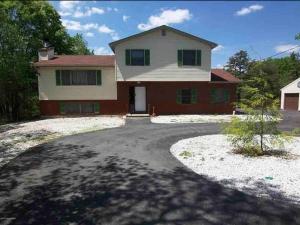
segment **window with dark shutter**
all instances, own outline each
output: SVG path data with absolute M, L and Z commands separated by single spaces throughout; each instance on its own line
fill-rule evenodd
M 183 50 L 183 65 L 192 66 L 196 64 L 196 51 L 194 50 Z
M 230 100 L 230 94 L 228 89 L 222 88 L 215 88 L 211 89 L 211 103 L 215 104 L 220 103 L 228 103 Z
M 126 65 L 135 66 L 146 66 L 150 65 L 150 50 L 148 49 L 128 49 L 126 50 L 125 51 L 125 60 Z
M 197 94 L 197 89 L 193 88 L 191 89 L 178 89 L 177 92 L 176 100 L 177 104 L 196 104 L 197 102 L 198 95 Z
M 101 85 L 101 70 L 95 71 L 97 70 L 57 70 L 56 73 L 56 84 L 59 85 L 67 86 L 72 85 Z
M 178 58 L 178 66 L 201 66 L 201 50 L 178 50 L 177 56 Z

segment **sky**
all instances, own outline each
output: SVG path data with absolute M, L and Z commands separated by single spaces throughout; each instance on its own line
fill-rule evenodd
M 246 50 L 252 59 L 262 59 L 294 47 L 300 45 L 300 41 L 295 40 L 295 35 L 300 32 L 300 2 L 289 2 L 235 1 L 226 2 L 174 1 L 153 1 L 132 2 L 118 1 L 52 1 L 50 2 L 61 15 L 61 20 L 70 35 L 74 35 L 77 33 L 82 33 L 90 49 L 94 49 L 95 54 L 112 54 L 108 44 L 113 41 L 165 24 L 175 28 L 219 44 L 212 52 L 212 67 L 216 68 L 218 67 L 222 68 L 233 54 L 240 50 Z M 284 57 L 292 51 L 300 52 L 300 47 L 276 57 Z

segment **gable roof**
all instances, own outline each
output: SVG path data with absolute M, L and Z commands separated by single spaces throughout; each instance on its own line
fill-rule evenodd
M 288 88 L 293 85 L 298 83 L 299 81 L 300 83 L 300 77 L 298 78 L 285 86 L 279 90 L 283 90 Z
M 119 40 L 109 43 L 109 45 L 114 52 L 114 50 L 116 45 L 117 45 L 125 41 L 133 39 L 139 37 L 143 36 L 157 30 L 163 29 L 172 31 L 176 33 L 190 38 L 200 42 L 208 44 L 212 49 L 216 47 L 217 45 L 216 43 L 209 41 L 193 35 L 177 29 L 170 27 L 166 25 L 162 25 L 162 26 L 157 27 L 146 31 L 135 34 Z
M 240 82 L 242 81 L 230 73 L 222 69 L 212 69 L 211 71 L 212 79 L 213 81 L 213 76 L 216 76 L 217 80 L 220 81 L 234 82 Z
M 99 67 L 97 66 L 106 67 L 114 67 L 115 65 L 115 56 L 113 55 L 55 55 L 52 59 L 43 61 L 36 62 L 35 61 L 34 66 L 39 67 L 53 67 L 57 66 L 76 67 Z

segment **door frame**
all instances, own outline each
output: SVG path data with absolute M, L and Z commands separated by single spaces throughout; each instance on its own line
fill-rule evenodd
M 128 92 L 129 94 L 129 107 L 130 105 L 129 109 L 129 113 L 140 114 L 144 114 L 148 112 L 148 101 L 147 86 L 142 84 L 139 84 L 135 85 L 129 86 Z M 145 111 L 136 111 L 135 108 L 135 87 L 144 87 L 145 89 Z M 130 96 L 131 91 L 132 92 L 132 88 L 134 93 L 134 98 L 132 99 L 130 99 L 132 96 Z M 131 101 L 133 101 L 133 104 L 131 104 Z

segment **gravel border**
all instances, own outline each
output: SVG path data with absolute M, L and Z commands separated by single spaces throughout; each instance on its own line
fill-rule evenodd
M 82 133 L 111 128 L 123 126 L 125 125 L 125 118 L 118 116 L 95 116 L 91 117 L 76 117 L 56 118 L 40 120 L 31 122 L 17 123 L 13 123 L 0 126 L 0 167 L 1 167 L 20 154 L 30 148 L 56 138 L 74 134 Z
M 173 155 L 186 166 L 198 174 L 205 175 L 212 179 L 221 183 L 226 186 L 240 190 L 256 196 L 282 200 L 300 204 L 300 137 L 296 137 L 293 141 L 285 146 L 285 151 L 294 157 L 290 158 L 284 158 L 276 156 L 248 157 L 233 153 L 232 148 L 225 135 L 206 135 L 193 138 L 185 139 L 173 144 L 170 150 Z
M 154 123 L 172 124 L 173 123 L 215 123 L 230 122 L 234 115 L 162 115 L 162 116 L 151 117 L 151 122 Z M 235 115 L 237 117 L 241 119 L 245 119 L 247 115 Z

